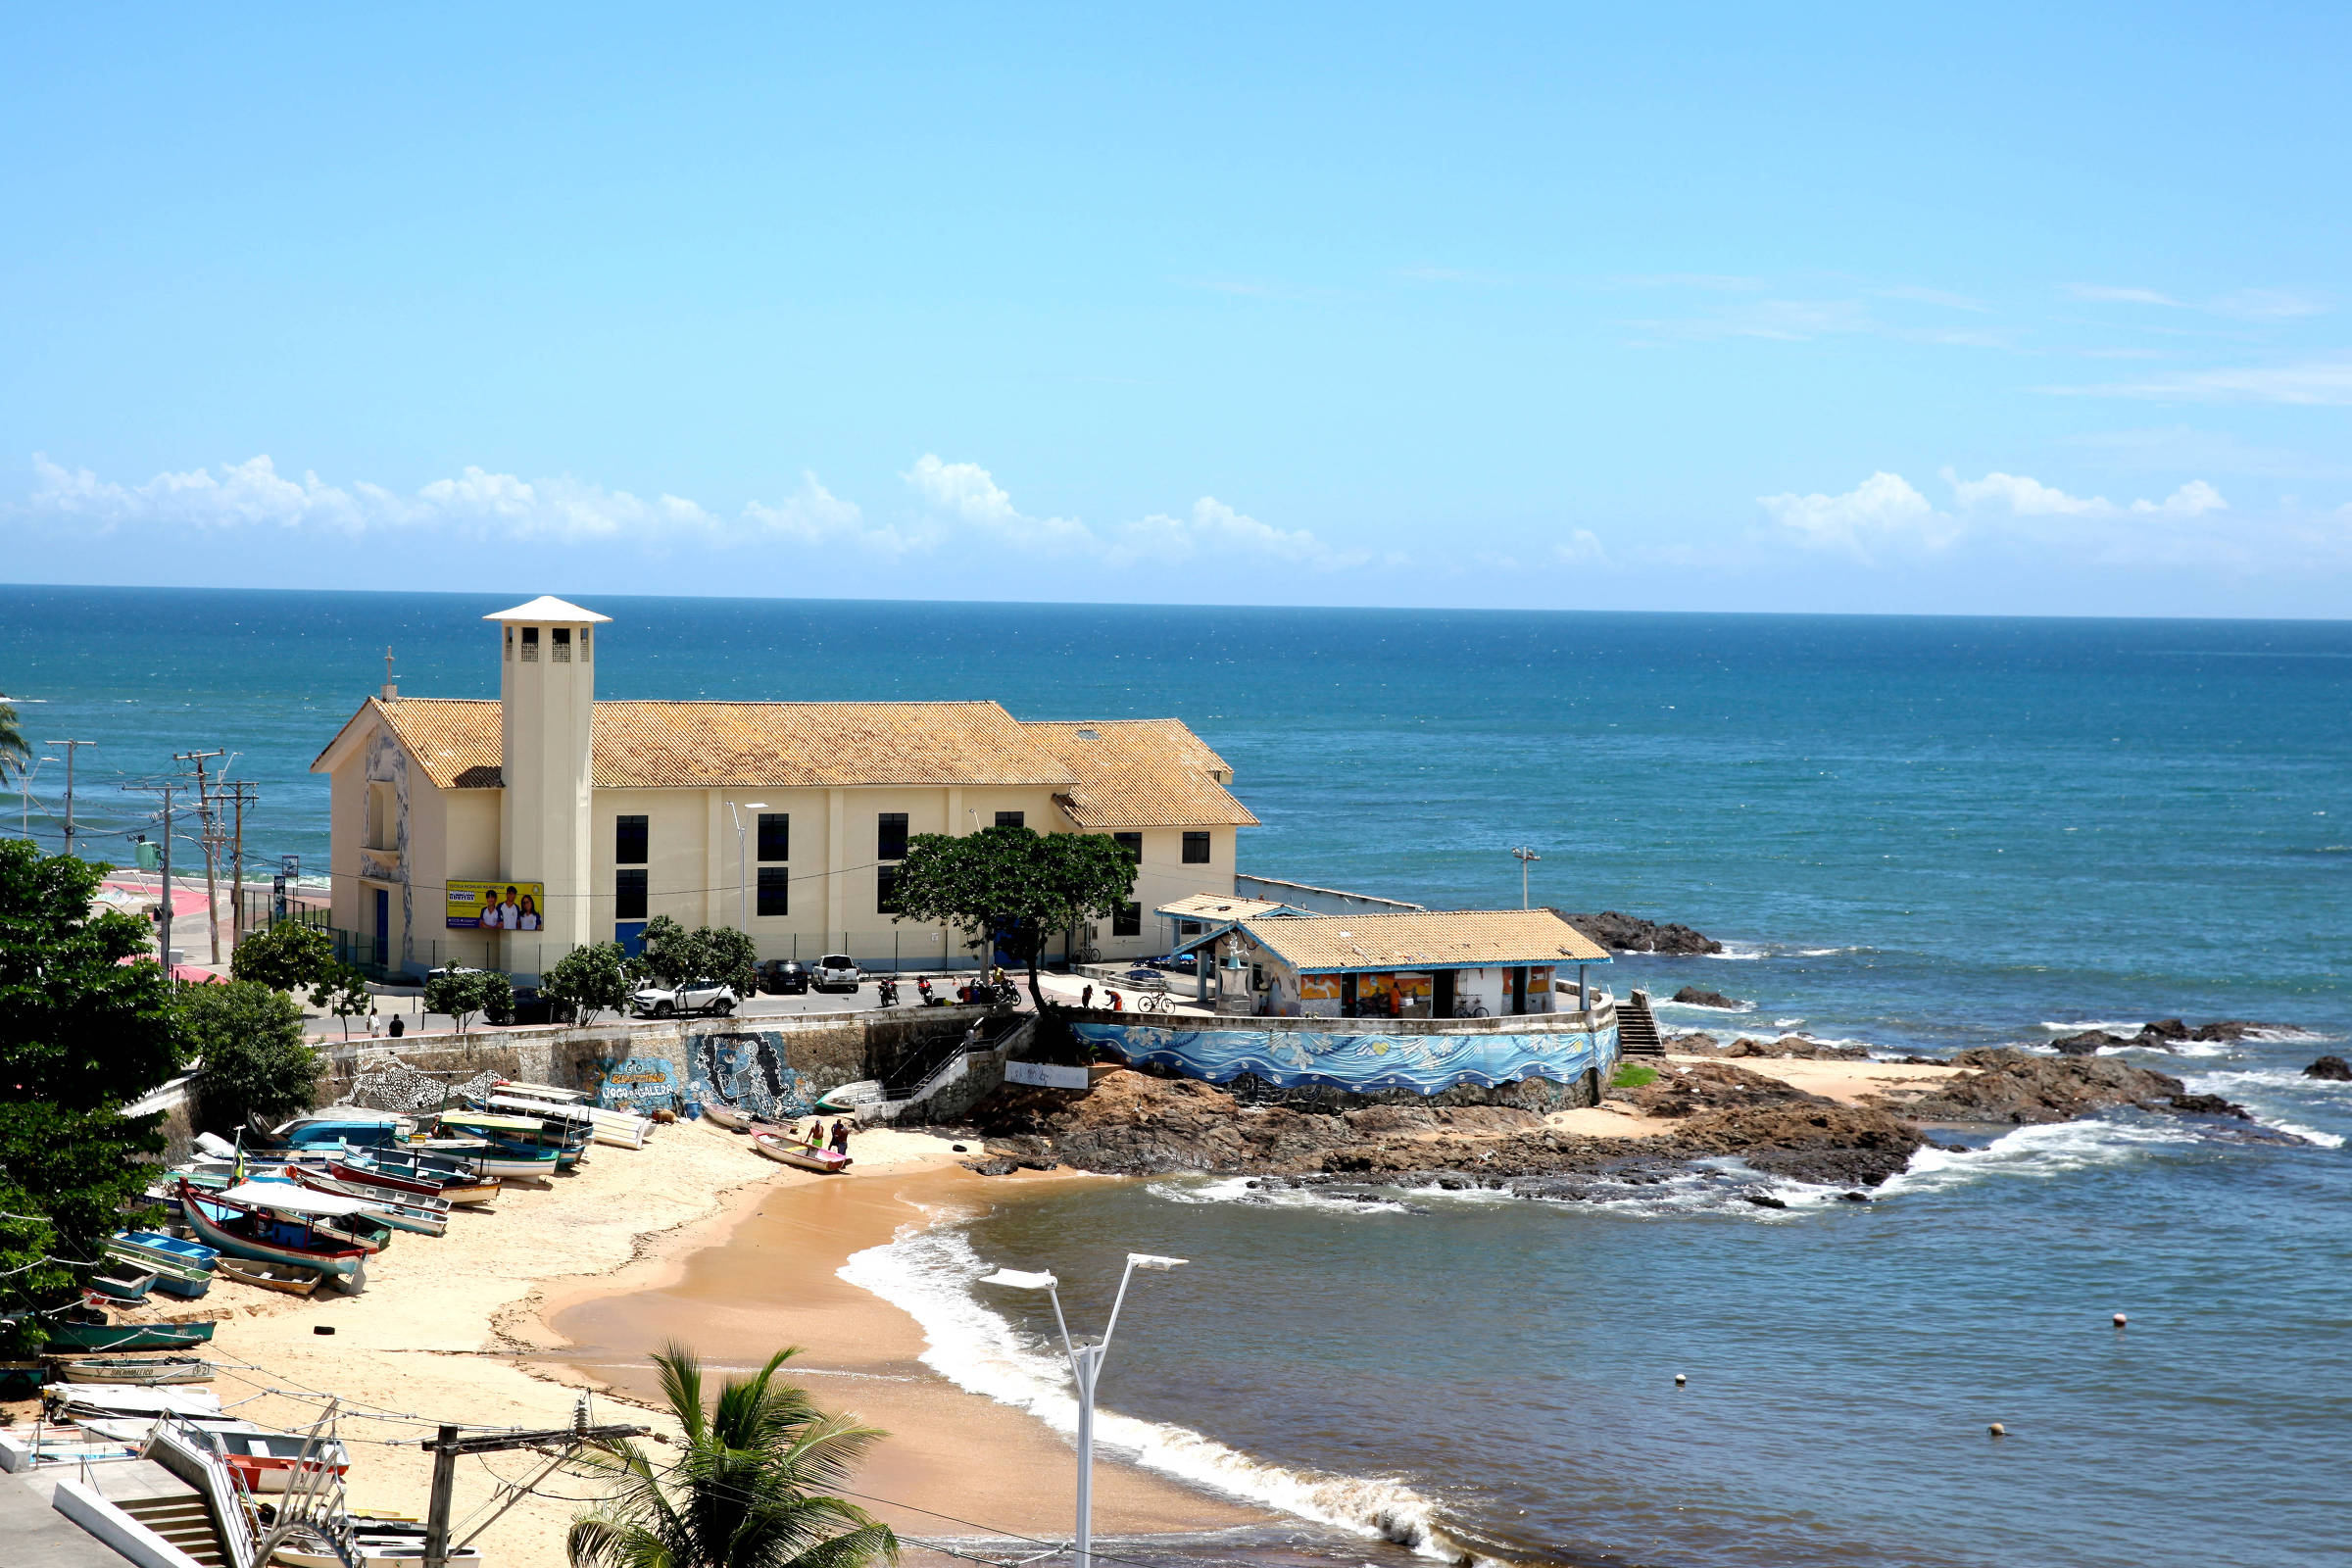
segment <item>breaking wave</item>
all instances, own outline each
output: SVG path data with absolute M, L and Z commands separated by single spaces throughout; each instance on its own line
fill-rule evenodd
M 959 1229 L 907 1227 L 888 1244 L 853 1254 L 838 1276 L 910 1314 L 927 1340 L 921 1360 L 957 1387 L 1028 1412 L 1060 1433 L 1075 1432 L 1076 1406 L 1061 1360 L 1041 1350 L 1011 1323 L 974 1298 L 970 1286 L 989 1271 Z M 1435 1521 L 1436 1503 L 1399 1481 L 1300 1471 L 1268 1464 L 1184 1427 L 1135 1418 L 1097 1408 L 1097 1443 L 1163 1474 L 1368 1539 L 1381 1537 L 1434 1558 L 1458 1561 L 1475 1554 L 1444 1535 Z
M 2180 1147 L 2199 1143 L 2204 1135 L 2185 1123 L 2093 1119 L 2022 1127 L 1965 1153 L 1925 1147 L 1914 1153 L 1906 1169 L 1885 1182 L 1877 1191 L 1884 1197 L 1937 1193 L 1995 1176 L 2045 1180 L 2088 1167 L 2123 1162 L 2158 1147 Z

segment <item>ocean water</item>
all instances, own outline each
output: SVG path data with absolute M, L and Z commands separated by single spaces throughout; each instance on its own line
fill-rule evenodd
M 1726 991 L 1743 1010 L 1662 1009 L 1673 1025 L 1780 1031 L 1932 1053 L 2169 1015 L 2260 1019 L 2270 1037 L 2137 1058 L 2253 1107 L 2258 1134 L 2141 1116 L 2012 1133 L 1977 1154 L 1930 1154 L 1870 1206 L 1789 1187 L 1787 1211 L 1725 1201 L 1705 1178 L 1581 1207 L 1437 1194 L 1274 1201 L 1237 1182 L 1166 1181 L 1034 1200 L 859 1259 L 862 1280 L 924 1316 L 943 1371 L 1054 1415 L 1058 1397 L 1031 1317 L 968 1285 L 992 1265 L 1054 1266 L 1091 1322 L 1126 1249 L 1195 1259 L 1137 1287 L 1103 1395 L 1144 1458 L 1288 1508 L 1315 1551 L 1357 1560 L 1464 1549 L 1509 1559 L 1655 1564 L 2297 1564 L 2340 1560 L 2341 1461 L 2352 1448 L 2352 1089 L 2298 1076 L 2352 1032 L 2352 624 L 1165 609 L 603 599 L 602 694 L 642 697 L 995 697 L 1021 717 L 1183 716 L 1226 757 L 1264 827 L 1244 837 L 1244 869 L 1446 906 L 1505 905 L 1520 896 L 1512 844 L 1534 845 L 1536 901 L 1685 920 L 1731 944 L 1719 959 L 1621 959 L 1610 983 Z M 125 591 L 0 587 L 0 679 L 39 742 L 80 736 L 82 825 L 117 836 L 141 824 L 120 782 L 169 770 L 171 752 L 224 747 L 263 793 L 248 852 L 321 856 L 325 792 L 306 765 L 382 674 L 386 643 L 412 695 L 492 695 L 498 669 L 482 614 L 521 597 Z M 52 807 L 62 768 L 45 764 L 33 788 Z M 1231 1542 L 1191 1558 L 1266 1550 Z

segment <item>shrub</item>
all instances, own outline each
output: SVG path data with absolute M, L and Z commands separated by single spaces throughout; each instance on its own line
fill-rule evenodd
M 324 1063 L 305 1037 L 303 1012 L 292 998 L 259 982 L 237 981 L 222 985 L 195 985 L 182 988 L 174 1004 L 193 1050 L 201 1056 L 198 1081 L 199 1119 L 205 1130 L 226 1134 L 244 1125 L 250 1114 L 270 1120 L 311 1106 Z
M 332 940 L 324 931 L 285 921 L 248 935 L 236 946 L 230 960 L 234 979 L 259 983 L 285 994 L 318 987 L 338 970 Z

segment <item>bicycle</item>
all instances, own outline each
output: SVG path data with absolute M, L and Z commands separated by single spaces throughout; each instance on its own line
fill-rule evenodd
M 1461 1019 L 1486 1017 L 1490 1014 L 1484 1004 L 1474 999 L 1457 1003 L 1452 1015 Z
M 1156 1013 L 1166 1013 L 1170 1008 L 1170 1000 L 1164 991 L 1147 991 L 1138 997 L 1137 1007 L 1138 1012 Z

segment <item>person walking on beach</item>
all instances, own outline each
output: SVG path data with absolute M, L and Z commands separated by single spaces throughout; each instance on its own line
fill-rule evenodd
M 1082 1009 L 1091 1008 L 1094 993 L 1094 986 L 1090 983 L 1082 989 L 1081 1005 Z
M 847 1158 L 851 1125 L 846 1117 L 836 1121 L 829 1144 L 830 1151 Z

